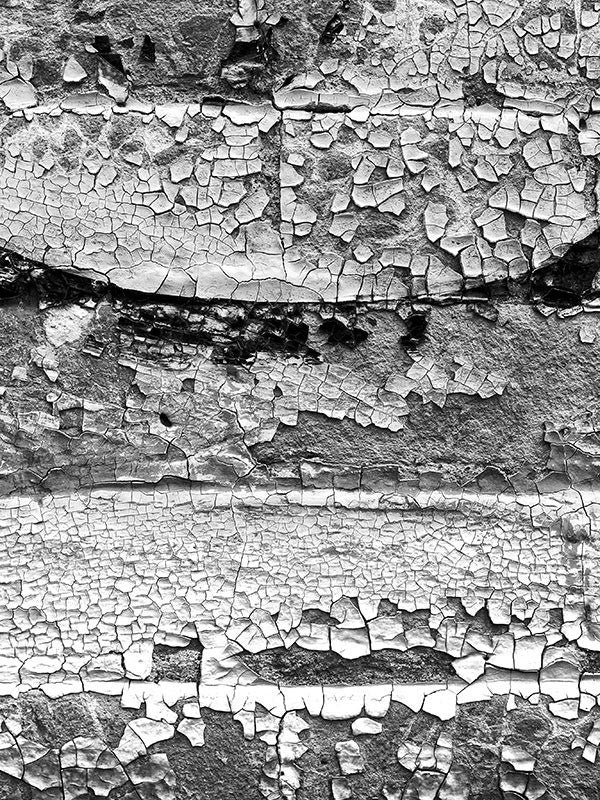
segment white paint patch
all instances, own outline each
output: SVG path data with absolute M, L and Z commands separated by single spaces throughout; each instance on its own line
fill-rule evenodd
M 93 310 L 83 308 L 78 305 L 72 305 L 48 309 L 45 315 L 44 326 L 48 341 L 55 347 L 60 347 L 66 343 L 73 343 L 82 337 L 88 329 L 93 316 Z

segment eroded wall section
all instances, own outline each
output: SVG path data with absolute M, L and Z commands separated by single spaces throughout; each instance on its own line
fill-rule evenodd
M 0 796 L 18 800 L 254 800 L 584 800 L 598 797 L 600 729 L 600 259 L 598 157 L 600 150 L 600 3 L 496 0 L 190 1 L 15 0 L 0 7 Z

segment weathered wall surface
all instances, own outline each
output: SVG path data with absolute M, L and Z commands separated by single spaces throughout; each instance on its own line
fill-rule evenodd
M 521 800 L 598 798 L 600 727 L 600 263 L 598 157 L 600 150 L 600 5 L 588 2 L 346 0 L 322 3 L 10 0 L 0 6 L 0 798 L 26 800 L 226 800 Z

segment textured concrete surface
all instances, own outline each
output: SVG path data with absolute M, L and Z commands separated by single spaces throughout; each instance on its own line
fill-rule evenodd
M 0 7 L 0 798 L 20 800 L 246 800 L 583 800 L 599 798 L 600 692 L 600 504 L 598 155 L 600 151 L 600 8 L 591 2 L 343 0 L 339 2 L 59 2 L 11 0 Z

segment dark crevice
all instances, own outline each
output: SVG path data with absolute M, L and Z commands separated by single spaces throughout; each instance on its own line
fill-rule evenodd
M 343 16 L 344 12 L 348 11 L 349 7 L 349 0 L 342 0 L 336 11 L 328 21 L 319 38 L 320 45 L 330 45 L 335 42 L 335 41 L 343 31 L 345 27 Z
M 100 57 L 118 71 L 124 75 L 125 71 L 121 57 L 118 53 L 113 52 L 112 49 L 109 36 L 105 35 L 96 35 L 94 38 L 94 46 Z
M 321 44 L 329 45 L 335 41 L 344 28 L 344 23 L 339 13 L 337 11 L 330 19 L 321 34 L 319 40 Z
M 237 319 L 228 321 L 234 341 L 223 349 L 220 360 L 225 363 L 240 364 L 250 359 L 260 350 L 277 350 L 292 354 L 302 353 L 307 356 L 316 358 L 320 355 L 307 345 L 309 326 L 298 318 L 298 310 L 290 309 L 280 315 L 273 313 L 264 313 L 260 308 L 250 310 L 249 314 Z
M 67 270 L 51 269 L 0 248 L 0 300 L 13 300 L 33 292 L 45 303 L 55 303 L 59 304 L 100 298 L 109 292 L 108 283 L 92 280 L 85 276 Z
M 368 337 L 368 332 L 355 325 L 345 324 L 340 318 L 332 317 L 323 321 L 319 329 L 328 336 L 328 343 L 333 344 L 341 344 L 347 347 L 353 348 L 365 341 Z
M 105 301 L 114 307 L 118 315 L 118 326 L 122 332 L 152 340 L 205 345 L 213 348 L 212 359 L 220 363 L 240 365 L 253 359 L 258 352 L 278 352 L 320 360 L 323 338 L 313 345 L 306 312 L 316 311 L 323 319 L 320 330 L 330 344 L 356 348 L 368 338 L 370 332 L 357 324 L 358 312 L 369 304 L 270 303 L 216 299 L 212 300 L 147 293 L 119 287 L 104 280 L 96 280 L 73 269 L 49 267 L 0 248 L 0 302 L 10 303 L 27 299 L 45 306 Z M 593 284 L 597 269 L 599 235 L 596 233 L 571 248 L 567 254 L 555 264 L 535 273 L 529 295 L 524 295 L 524 288 L 514 284 L 514 294 L 508 296 L 508 301 L 541 303 L 561 302 L 563 307 L 598 294 Z M 406 349 L 416 348 L 426 335 L 428 311 L 414 309 L 403 319 L 407 331 L 400 339 Z M 479 297 L 476 312 L 494 320 L 498 309 Z M 465 296 L 454 301 L 473 308 L 473 299 Z M 402 302 L 385 308 L 394 308 L 401 314 Z
M 223 65 L 251 62 L 258 64 L 267 64 L 278 59 L 278 55 L 273 45 L 272 29 L 268 28 L 264 30 L 257 25 L 258 37 L 251 41 L 245 41 L 239 40 L 235 41 L 229 54 L 223 62 Z
M 414 348 L 421 343 L 425 336 L 427 325 L 427 314 L 423 312 L 413 312 L 404 320 L 407 330 L 406 334 L 401 337 L 401 343 L 406 349 L 410 349 Z
M 505 96 L 496 90 L 494 85 L 485 81 L 482 74 L 479 73 L 465 76 L 462 80 L 463 93 L 466 107 L 473 107 L 488 104 L 492 104 L 499 108 L 503 107 L 505 100 Z
M 221 62 L 221 76 L 232 86 L 238 88 L 247 84 L 255 74 L 264 72 L 279 60 L 279 55 L 275 47 L 272 27 L 265 25 L 256 24 L 254 28 L 255 34 L 248 38 L 242 38 L 236 37 L 229 53 Z
M 155 307 L 165 305 L 187 309 L 202 308 L 208 305 L 226 303 L 232 307 L 288 307 L 300 308 L 307 305 L 319 306 L 321 304 L 237 301 L 220 298 L 209 300 L 186 296 L 167 295 L 159 292 L 149 293 L 133 289 L 120 287 L 103 278 L 95 279 L 81 273 L 74 268 L 64 267 L 49 267 L 44 264 L 14 253 L 0 246 L 0 300 L 15 298 L 34 290 L 44 302 L 54 304 L 106 298 L 112 301 L 121 301 L 142 307 L 151 305 Z M 462 304 L 476 301 L 484 303 L 496 295 L 490 290 L 484 295 L 480 290 L 473 294 L 466 291 L 462 297 L 451 298 L 438 303 L 435 298 L 419 297 L 419 303 L 437 305 Z M 343 314 L 353 313 L 357 307 L 370 305 L 366 302 L 333 304 Z M 515 298 L 519 301 L 524 301 L 517 287 Z M 502 295 L 509 297 L 504 286 Z M 221 101 L 217 95 L 214 100 Z
M 555 262 L 534 272 L 531 281 L 531 296 L 532 302 L 558 308 L 570 308 L 592 300 L 600 296 L 600 286 L 596 281 L 596 276 L 600 268 L 600 231 L 595 231 L 586 238 L 570 246 L 566 253 Z
M 144 62 L 153 63 L 156 61 L 156 48 L 155 44 L 149 35 L 145 34 L 141 47 L 139 60 Z
M 97 51 L 100 55 L 104 56 L 108 55 L 111 51 L 111 47 L 110 40 L 109 36 L 105 35 L 96 35 L 94 38 L 94 46 Z

